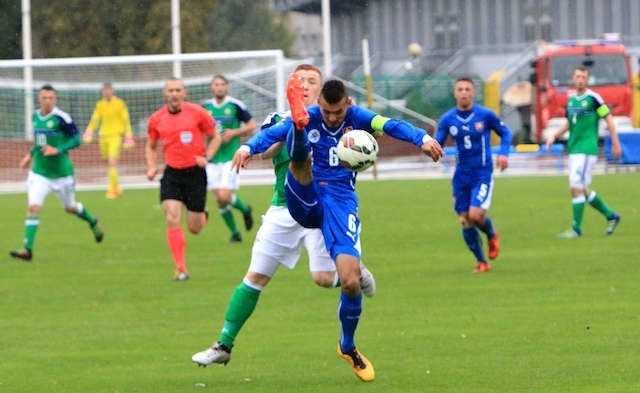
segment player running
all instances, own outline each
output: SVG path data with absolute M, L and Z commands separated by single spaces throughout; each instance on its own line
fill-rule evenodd
M 98 219 L 89 212 L 84 205 L 75 200 L 75 181 L 73 165 L 69 157 L 68 151 L 80 146 L 80 138 L 78 129 L 69 114 L 61 110 L 56 106 L 57 98 L 56 90 L 50 85 L 43 85 L 39 92 L 38 100 L 41 107 L 32 115 L 34 130 L 35 144 L 29 153 L 24 156 L 20 163 L 20 167 L 24 169 L 31 165 L 27 180 L 28 194 L 28 203 L 27 216 L 25 224 L 24 249 L 10 252 L 11 257 L 29 261 L 33 258 L 33 249 L 36 235 L 39 225 L 39 213 L 45 199 L 49 192 L 54 192 L 62 203 L 65 211 L 78 217 L 88 223 L 95 239 L 99 244 L 103 239 L 103 232 L 98 223 Z
M 435 139 L 443 145 L 448 135 L 452 136 L 457 148 L 457 163 L 452 181 L 454 204 L 454 208 L 462 225 L 462 237 L 478 264 L 472 273 L 481 273 L 491 271 L 491 266 L 484 256 L 482 240 L 477 229 L 487 235 L 489 259 L 495 259 L 499 253 L 499 245 L 498 232 L 494 229 L 492 221 L 486 214 L 490 206 L 493 190 L 493 163 L 490 144 L 491 130 L 495 131 L 501 138 L 501 146 L 497 158 L 497 166 L 502 171 L 508 167 L 508 156 L 512 138 L 512 133 L 494 113 L 485 107 L 474 103 L 475 91 L 473 80 L 467 77 L 462 77 L 457 79 L 454 85 L 454 97 L 456 101 L 456 107 L 445 113 L 440 119 Z

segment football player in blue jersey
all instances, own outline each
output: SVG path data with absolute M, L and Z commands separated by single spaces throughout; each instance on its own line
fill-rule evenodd
M 452 182 L 453 189 L 454 207 L 462 225 L 462 234 L 465 242 L 473 254 L 477 263 L 474 273 L 490 272 L 491 268 L 484 255 L 483 244 L 477 228 L 487 235 L 488 243 L 488 257 L 493 260 L 498 256 L 499 250 L 498 234 L 486 213 L 490 206 L 493 189 L 493 163 L 490 144 L 491 130 L 495 131 L 501 138 L 500 150 L 497 156 L 497 166 L 502 171 L 508 167 L 508 156 L 512 138 L 512 133 L 493 111 L 474 103 L 475 89 L 473 79 L 466 77 L 460 77 L 455 81 L 454 89 L 455 107 L 444 114 L 440 119 L 435 139 L 443 146 L 449 134 L 457 147 L 457 163 Z
M 307 228 L 321 228 L 326 246 L 335 262 L 341 285 L 341 294 L 338 310 L 341 327 L 341 335 L 337 350 L 339 355 L 349 362 L 357 376 L 365 382 L 375 380 L 374 366 L 356 349 L 354 337 L 362 309 L 362 297 L 360 285 L 360 221 L 358 217 L 358 199 L 355 193 L 356 173 L 344 167 L 337 156 L 336 147 L 342 134 L 354 129 L 361 129 L 372 133 L 379 131 L 401 140 L 415 144 L 436 162 L 444 155 L 441 146 L 423 130 L 401 120 L 387 118 L 369 110 L 353 105 L 342 81 L 330 80 L 324 83 L 318 105 L 306 109 L 303 104 L 302 87 L 298 78 L 293 74 L 288 80 L 287 96 L 291 109 L 291 117 L 265 130 L 247 142 L 252 154 L 268 149 L 275 142 L 286 140 L 286 146 L 291 158 L 285 186 L 287 205 L 291 214 L 298 223 Z
M 249 268 L 240 285 L 235 288 L 226 308 L 223 326 L 218 339 L 211 347 L 192 355 L 192 361 L 203 367 L 214 363 L 227 364 L 230 360 L 235 341 L 245 323 L 253 313 L 263 292 L 274 276 L 281 265 L 293 270 L 300 258 L 302 249 L 306 248 L 311 275 L 316 284 L 323 287 L 332 288 L 340 285 L 335 265 L 325 246 L 321 230 L 317 229 L 304 228 L 292 218 L 286 206 L 285 181 L 289 163 L 289 156 L 282 142 L 271 146 L 268 151 L 261 153 L 261 159 L 272 158 L 276 178 L 271 206 L 264 214 L 253 245 Z M 300 64 L 294 71 L 303 82 L 305 106 L 316 105 L 322 88 L 322 74 L 318 68 L 310 64 Z M 377 291 L 373 274 L 362 264 L 360 282 L 363 293 L 370 298 Z M 271 113 L 263 123 L 261 129 L 269 128 L 290 115 L 286 113 Z M 235 153 L 233 162 L 248 162 L 251 158 L 249 147 L 243 145 Z M 239 170 L 233 163 L 232 168 Z

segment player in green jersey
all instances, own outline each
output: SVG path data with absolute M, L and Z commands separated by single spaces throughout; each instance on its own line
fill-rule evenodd
M 237 173 L 231 170 L 231 162 L 236 151 L 240 147 L 241 137 L 250 133 L 256 128 L 256 123 L 242 101 L 228 95 L 229 82 L 225 76 L 215 75 L 212 80 L 211 89 L 214 96 L 212 99 L 205 101 L 203 105 L 215 119 L 218 132 L 222 137 L 222 144 L 217 154 L 212 158 L 207 166 L 207 188 L 213 191 L 220 213 L 225 223 L 231 232 L 230 242 L 241 242 L 242 238 L 239 232 L 232 214 L 232 207 L 242 212 L 246 231 L 253 227 L 252 207 L 241 200 L 235 193 L 239 188 L 239 177 Z
M 546 142 L 547 151 L 557 138 L 569 129 L 570 134 L 567 145 L 569 157 L 569 180 L 572 199 L 573 223 L 570 229 L 557 235 L 561 238 L 578 238 L 582 235 L 581 226 L 586 202 L 603 215 L 607 221 L 606 235 L 612 235 L 621 219 L 620 215 L 611 210 L 599 195 L 593 190 L 589 189 L 592 179 L 592 172 L 598 156 L 598 138 L 599 118 L 605 118 L 612 142 L 612 153 L 615 158 L 621 158 L 621 149 L 614 121 L 609 109 L 600 95 L 588 88 L 589 72 L 588 68 L 580 66 L 575 69 L 572 78 L 575 88 L 575 93 L 570 95 L 567 105 L 567 120 Z
M 44 85 L 39 91 L 38 100 L 41 108 L 33 114 L 33 121 L 35 144 L 20 162 L 20 167 L 26 169 L 31 165 L 27 180 L 28 194 L 28 202 L 27 217 L 25 223 L 24 249 L 10 252 L 12 257 L 28 261 L 32 259 L 35 236 L 39 226 L 39 212 L 48 193 L 53 191 L 61 201 L 66 211 L 77 216 L 88 223 L 97 243 L 103 240 L 103 233 L 96 218 L 80 203 L 75 200 L 75 182 L 73 165 L 68 155 L 68 151 L 81 145 L 79 132 L 70 115 L 56 107 L 57 97 L 55 89 L 50 85 Z

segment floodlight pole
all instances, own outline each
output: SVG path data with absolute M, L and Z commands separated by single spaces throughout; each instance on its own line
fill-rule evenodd
M 367 103 L 367 107 L 371 110 L 373 109 L 373 92 L 371 70 L 370 64 L 370 60 L 369 43 L 367 37 L 362 40 L 363 69 L 365 82 Z M 377 161 L 373 163 L 372 172 L 374 180 L 378 179 Z
M 32 114 L 34 109 L 33 100 L 33 78 L 31 61 L 32 57 L 31 30 L 31 9 L 30 0 L 22 0 L 21 4 L 22 12 L 22 45 L 24 65 L 23 71 L 24 91 L 24 129 L 25 139 L 29 140 L 33 140 L 33 133 Z
M 322 17 L 323 39 L 324 65 L 324 76 L 326 80 L 332 76 L 332 65 L 331 46 L 330 5 L 330 0 L 322 0 L 321 6 L 322 8 Z
M 180 0 L 171 0 L 171 18 L 172 40 L 172 52 L 176 58 L 173 63 L 173 76 L 178 78 L 182 78 L 182 73 L 181 60 L 178 59 L 178 57 L 181 53 L 181 30 L 180 19 L 181 21 L 180 12 Z

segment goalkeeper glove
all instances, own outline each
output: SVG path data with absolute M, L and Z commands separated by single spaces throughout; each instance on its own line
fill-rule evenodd
M 134 140 L 132 136 L 125 136 L 124 138 L 123 145 L 125 149 L 129 149 L 133 148 L 135 144 Z
M 84 132 L 82 136 L 82 141 L 87 144 L 91 143 L 93 138 L 93 132 L 88 130 Z

